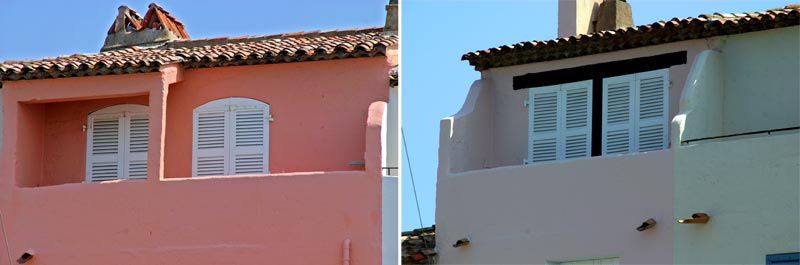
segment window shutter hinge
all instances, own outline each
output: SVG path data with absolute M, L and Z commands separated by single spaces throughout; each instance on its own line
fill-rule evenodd
M 274 122 L 274 117 L 271 115 L 265 115 L 265 119 L 270 122 Z
M 523 159 L 523 165 L 527 165 L 531 163 L 530 162 L 529 159 Z
M 525 100 L 523 101 L 524 107 L 529 107 L 530 105 L 530 100 Z

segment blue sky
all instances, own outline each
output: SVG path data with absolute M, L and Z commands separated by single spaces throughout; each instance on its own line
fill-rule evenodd
M 403 92 L 402 119 L 420 204 L 423 226 L 434 224 L 436 172 L 437 172 L 439 119 L 455 114 L 460 109 L 471 83 L 481 76 L 466 62 L 460 61 L 460 56 L 467 52 L 524 41 L 554 39 L 557 33 L 557 0 L 446 0 L 442 1 L 402 0 L 402 76 L 401 84 Z M 748 0 L 628 0 L 632 7 L 635 25 L 649 24 L 661 20 L 668 20 L 674 17 L 683 18 L 717 12 L 738 12 L 761 11 L 771 8 L 786 6 L 794 1 Z M 408 231 L 420 226 L 408 170 L 403 170 L 402 181 L 402 231 Z M 403 166 L 409 165 L 404 159 Z
M 223 1 L 191 0 L 176 1 L 172 0 L 78 0 L 72 1 L 50 0 L 21 1 L 17 0 L 0 0 L 0 23 L 5 26 L 0 32 L 0 60 L 52 57 L 77 53 L 91 53 L 98 52 L 117 13 L 117 6 L 126 5 L 136 10 L 143 16 L 150 2 L 156 2 L 184 23 L 191 38 L 199 38 L 225 36 L 258 35 L 302 31 L 383 26 L 385 21 L 385 6 L 389 0 L 347 0 L 325 1 L 318 0 L 266 1 L 255 1 L 227 0 Z

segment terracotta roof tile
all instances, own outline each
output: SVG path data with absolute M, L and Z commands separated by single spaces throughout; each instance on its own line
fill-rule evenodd
M 168 42 L 160 46 L 148 48 L 132 47 L 111 51 L 89 54 L 76 54 L 66 57 L 48 58 L 19 61 L 7 61 L 0 64 L 0 80 L 22 80 L 150 72 L 158 71 L 160 64 L 181 63 L 186 68 L 222 67 L 227 66 L 281 63 L 367 57 L 384 56 L 387 48 L 398 44 L 398 36 L 383 36 L 381 27 L 361 29 L 284 34 L 244 37 L 222 37 L 209 39 L 179 40 Z
M 411 231 L 403 232 L 401 235 L 401 247 L 402 253 L 401 258 L 402 264 L 436 264 L 436 256 L 437 258 L 435 235 L 435 224 L 434 226 L 417 229 Z
M 462 56 L 462 60 L 466 60 L 478 70 L 562 59 L 621 50 L 681 41 L 757 31 L 800 25 L 800 5 L 788 5 L 784 8 L 772 9 L 761 12 L 733 13 L 719 13 L 700 15 L 696 18 L 691 17 L 684 19 L 673 18 L 669 21 L 661 21 L 646 25 L 619 29 L 611 31 L 604 31 L 544 41 L 530 41 L 467 53 Z

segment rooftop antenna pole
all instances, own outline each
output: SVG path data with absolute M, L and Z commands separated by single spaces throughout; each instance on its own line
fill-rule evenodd
M 6 232 L 2 216 L 2 212 L 0 210 L 0 229 L 2 229 L 2 231 L 5 243 L 7 254 L 9 265 L 13 265 L 12 260 L 10 253 L 10 250 Z

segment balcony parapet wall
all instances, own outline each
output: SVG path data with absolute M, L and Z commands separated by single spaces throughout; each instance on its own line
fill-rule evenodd
M 491 85 L 491 80 L 480 79 L 473 82 L 464 104 L 459 112 L 452 116 L 440 120 L 439 176 L 460 172 L 491 167 L 491 160 L 493 132 L 492 128 L 493 122 L 493 99 Z

